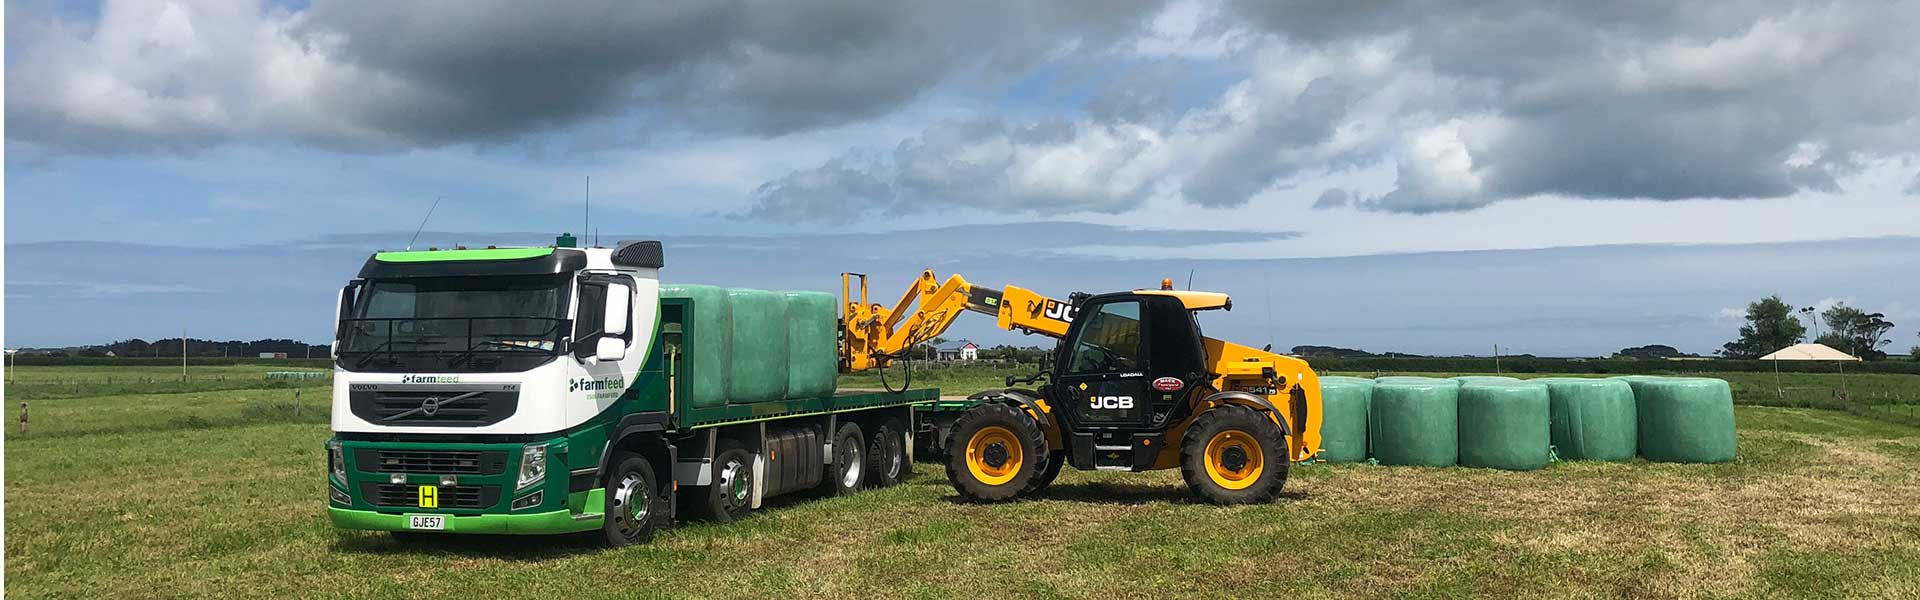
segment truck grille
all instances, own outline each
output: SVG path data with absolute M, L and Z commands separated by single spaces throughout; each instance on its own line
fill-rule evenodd
M 355 450 L 355 467 L 362 472 L 379 473 L 459 474 L 474 475 L 496 475 L 506 472 L 507 451 L 439 451 L 363 448 Z
M 501 485 L 456 485 L 452 486 L 439 486 L 437 508 L 480 509 L 493 507 L 499 501 Z M 362 483 L 362 496 L 377 507 L 418 508 L 419 484 L 397 484 L 373 482 Z
M 496 384 L 480 386 L 454 385 L 420 385 L 354 384 L 348 389 L 351 412 L 362 419 L 377 425 L 406 426 L 471 427 L 490 425 L 504 420 L 516 413 L 519 394 L 518 384 Z

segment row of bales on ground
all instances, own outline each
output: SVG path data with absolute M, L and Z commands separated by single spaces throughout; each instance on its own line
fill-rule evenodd
M 1654 462 L 1715 463 L 1735 459 L 1735 425 L 1730 387 L 1724 380 L 1687 377 L 1627 376 L 1611 378 L 1546 378 L 1527 380 L 1493 376 L 1442 378 L 1392 376 L 1375 378 L 1321 377 L 1323 413 L 1321 458 L 1329 462 L 1375 462 L 1382 465 L 1479 467 L 1512 470 L 1536 470 L 1556 460 L 1629 461 L 1638 456 Z

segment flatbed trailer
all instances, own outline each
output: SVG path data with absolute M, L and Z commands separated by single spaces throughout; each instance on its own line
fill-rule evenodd
M 341 294 L 328 463 L 329 517 L 337 527 L 391 532 L 408 540 L 424 534 L 548 534 L 595 532 L 609 546 L 645 542 L 656 528 L 686 517 L 726 521 L 743 517 L 771 497 L 792 493 L 843 494 L 899 482 L 911 469 L 915 408 L 939 400 L 939 390 L 833 391 L 832 316 L 789 319 L 825 331 L 824 378 L 771 389 L 713 385 L 720 368 L 739 370 L 764 355 L 740 355 L 749 362 L 723 365 L 700 357 L 731 356 L 714 332 L 733 330 L 733 315 L 716 321 L 727 301 L 705 288 L 690 297 L 664 293 L 657 276 L 663 262 L 658 242 L 623 242 L 616 248 L 576 248 L 565 238 L 552 247 L 376 253 Z M 808 294 L 734 290 L 773 307 Z M 740 370 L 738 379 L 781 384 L 786 376 Z M 797 374 L 816 355 L 795 352 L 791 360 Z

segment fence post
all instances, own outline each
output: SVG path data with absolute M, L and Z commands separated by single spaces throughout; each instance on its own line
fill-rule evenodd
M 293 415 L 296 422 L 298 421 L 300 406 L 301 389 L 296 386 L 293 390 Z
M 25 433 L 28 428 L 28 404 L 22 401 L 19 422 L 20 432 Z

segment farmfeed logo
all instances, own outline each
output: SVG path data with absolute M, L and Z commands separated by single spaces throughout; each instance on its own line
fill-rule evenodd
M 614 391 L 622 390 L 626 387 L 623 375 L 605 378 L 581 378 L 569 380 L 569 392 L 589 391 L 587 392 Z
M 406 384 L 420 383 L 424 384 L 441 383 L 459 383 L 462 379 L 457 375 L 405 375 L 402 379 L 401 383 Z

